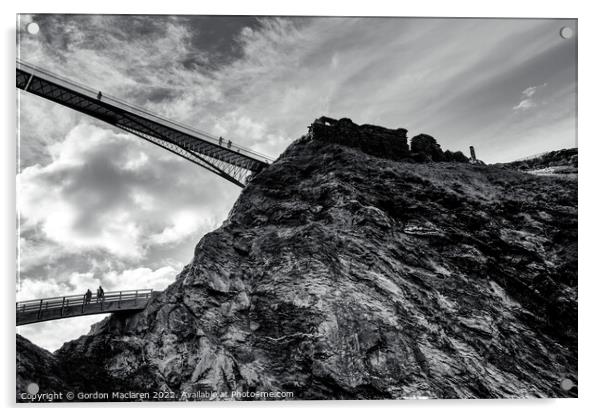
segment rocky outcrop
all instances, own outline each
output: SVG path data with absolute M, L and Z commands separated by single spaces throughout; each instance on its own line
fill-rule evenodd
M 444 154 L 440 146 L 433 137 L 425 134 L 420 134 L 420 135 L 413 137 L 411 141 L 411 148 L 412 152 L 416 153 L 423 154 L 427 160 L 431 160 L 437 162 L 444 161 Z
M 70 387 L 67 383 L 66 379 L 68 378 L 67 372 L 60 362 L 59 359 L 49 352 L 33 344 L 17 333 L 16 338 L 16 392 L 18 401 L 25 399 L 22 394 L 27 393 L 31 394 L 42 393 L 48 393 L 56 391 L 71 391 Z
M 569 166 L 573 168 L 578 168 L 578 148 L 571 148 L 569 149 L 565 149 L 543 153 L 529 158 L 523 159 L 513 162 L 502 164 L 499 166 L 513 167 L 524 171 L 559 166 Z
M 326 117 L 322 117 L 314 121 L 309 128 L 309 137 L 323 142 L 343 145 L 347 147 L 356 148 L 369 155 L 395 160 L 405 160 L 412 157 L 407 141 L 407 130 L 402 128 L 393 130 L 378 126 L 364 124 L 360 126 L 353 123 L 350 119 L 346 118 L 338 120 Z
M 98 324 L 88 335 L 64 345 L 53 357 L 74 375 L 69 383 L 84 391 L 165 391 L 177 400 L 208 398 L 198 392 L 215 393 L 211 398 L 242 398 L 241 393 L 292 392 L 294 399 L 344 399 L 573 397 L 577 389 L 562 390 L 561 380 L 577 381 L 577 182 L 534 176 L 506 168 L 454 162 L 418 163 L 407 145 L 405 131 L 355 125 L 349 120 L 319 119 L 271 165 L 249 181 L 222 227 L 204 236 L 195 248 L 194 257 L 169 288 L 151 302 L 145 310 L 128 318 L 113 316 Z M 434 159 L 432 141 L 418 150 Z
M 564 149 L 545 153 L 529 158 L 507 163 L 498 164 L 497 166 L 503 167 L 511 169 L 516 169 L 528 173 L 543 176 L 553 176 L 566 178 L 572 180 L 576 180 L 578 171 L 578 151 L 576 147 L 571 149 Z
M 394 160 L 408 162 L 439 162 L 443 161 L 467 163 L 469 159 L 460 151 L 452 152 L 448 150 L 444 152 L 433 137 L 425 134 L 420 134 L 411 139 L 411 149 L 407 142 L 407 130 L 402 128 L 392 129 L 367 124 L 357 125 L 347 118 L 337 120 L 326 117 L 320 117 L 309 128 L 309 136 L 317 140 L 329 143 L 340 144 L 349 147 L 356 148 L 369 155 Z

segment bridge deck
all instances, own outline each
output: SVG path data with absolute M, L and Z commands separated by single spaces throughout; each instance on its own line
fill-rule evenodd
M 108 292 L 100 299 L 93 295 L 88 303 L 84 295 L 66 296 L 19 302 L 16 305 L 16 320 L 17 326 L 52 320 L 88 315 L 128 311 L 140 310 L 145 308 L 153 293 L 160 293 L 154 292 L 150 289 Z
M 249 174 L 258 172 L 273 161 L 266 156 L 235 144 L 226 139 L 219 138 L 180 123 L 168 120 L 143 109 L 127 103 L 103 93 L 99 96 L 99 91 L 59 76 L 43 69 L 17 60 L 16 75 L 16 87 L 103 121 L 149 141 L 211 171 L 243 188 L 245 179 Z

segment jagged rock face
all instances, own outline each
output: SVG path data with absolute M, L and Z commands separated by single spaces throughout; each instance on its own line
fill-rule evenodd
M 367 141 L 375 126 L 357 126 L 345 120 L 346 129 L 358 132 L 347 147 L 345 137 L 320 121 L 311 126 L 309 134 L 293 143 L 275 163 L 256 176 L 243 191 L 223 226 L 204 236 L 195 249 L 194 258 L 171 285 L 142 312 L 127 318 L 114 316 L 93 328 L 90 334 L 65 345 L 55 357 L 75 373 L 96 375 L 78 380 L 81 390 L 169 390 L 179 399 L 183 394 L 201 391 L 292 391 L 297 399 L 318 399 L 554 397 L 576 396 L 576 390 L 562 391 L 560 381 L 577 377 L 577 182 L 530 175 L 513 170 L 465 163 L 419 163 L 383 156 L 395 145 L 404 148 L 398 129 L 379 134 L 380 147 Z

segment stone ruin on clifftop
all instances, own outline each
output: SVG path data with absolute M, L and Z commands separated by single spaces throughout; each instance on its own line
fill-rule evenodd
M 453 152 L 448 150 L 444 151 L 432 136 L 425 134 L 420 134 L 413 137 L 408 146 L 407 128 L 390 129 L 368 124 L 358 125 L 348 118 L 335 119 L 323 116 L 314 121 L 309 127 L 309 134 L 319 140 L 357 148 L 370 155 L 395 160 L 422 162 L 453 162 L 468 163 L 470 159 L 460 151 Z

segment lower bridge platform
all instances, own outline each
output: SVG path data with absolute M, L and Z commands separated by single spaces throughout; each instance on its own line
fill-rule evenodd
M 141 310 L 145 308 L 152 297 L 161 293 L 150 289 L 141 289 L 123 291 L 105 292 L 104 296 L 98 297 L 94 294 L 87 300 L 85 294 L 25 301 L 16 303 L 16 326 L 31 324 L 39 322 L 89 315 L 131 311 Z

